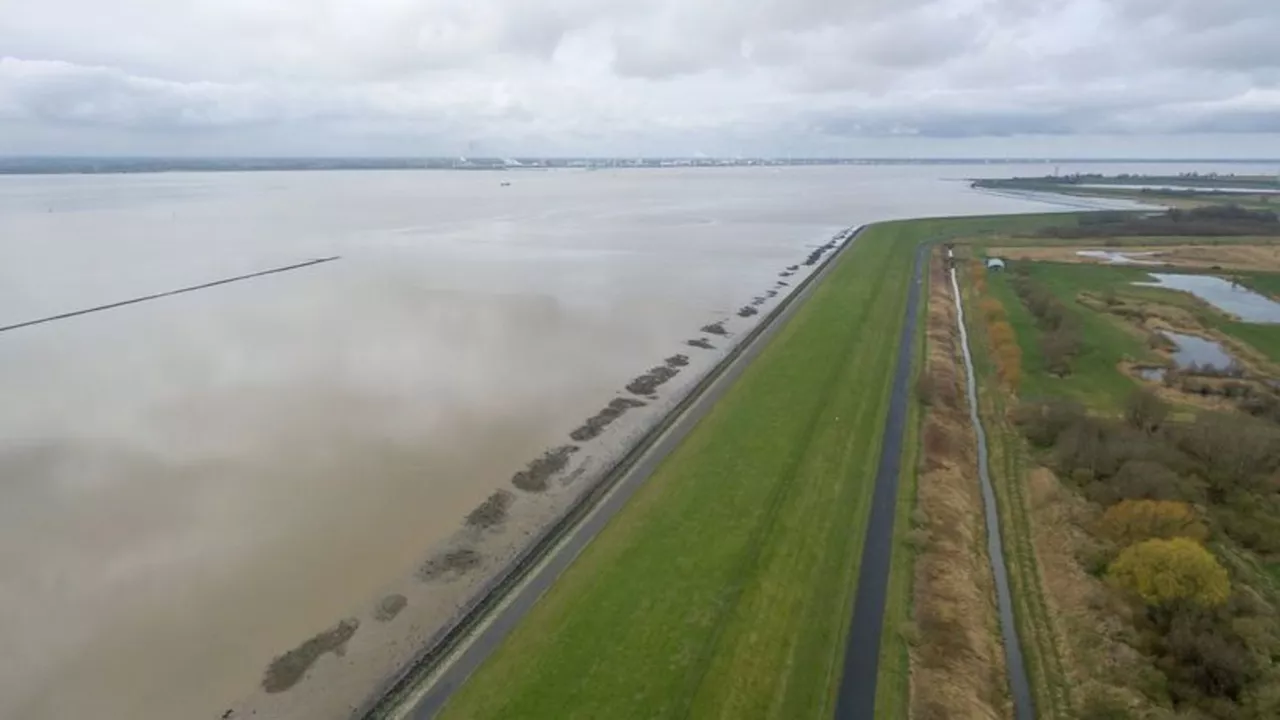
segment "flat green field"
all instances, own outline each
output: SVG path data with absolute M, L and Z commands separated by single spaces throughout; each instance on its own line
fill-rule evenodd
M 1123 358 L 1157 360 L 1140 337 L 1124 330 L 1117 320 L 1081 306 L 1076 299 L 1079 293 L 1085 291 L 1101 292 L 1108 288 L 1124 287 L 1128 282 L 1148 279 L 1146 273 L 1138 269 L 1108 266 L 1038 262 L 1025 264 L 1033 282 L 1052 291 L 1076 319 L 1081 329 L 1082 345 L 1080 355 L 1072 362 L 1072 374 L 1062 379 L 1047 372 L 1040 344 L 1042 334 L 1030 313 L 1014 291 L 1008 274 L 992 273 L 987 277 L 991 294 L 1003 303 L 1023 354 L 1023 380 L 1020 392 L 1024 397 L 1051 396 L 1071 397 L 1103 407 L 1112 406 L 1128 396 L 1136 386 L 1135 381 L 1119 372 L 1116 366 Z
M 1250 345 L 1274 361 L 1280 362 L 1280 326 L 1237 322 L 1199 301 L 1189 294 L 1165 289 L 1138 287 L 1132 283 L 1150 281 L 1147 270 L 1133 267 L 1047 262 L 1023 263 L 1035 283 L 1052 291 L 1076 317 L 1082 329 L 1082 352 L 1072 364 L 1072 375 L 1059 379 L 1044 370 L 1044 361 L 1039 346 L 1041 334 L 1031 316 L 1014 292 L 1008 275 L 992 274 L 989 278 L 990 292 L 1004 304 L 1023 353 L 1024 378 L 1020 394 L 1025 397 L 1050 396 L 1072 397 L 1094 407 L 1114 409 L 1136 386 L 1135 381 L 1117 369 L 1120 360 L 1159 361 L 1141 337 L 1125 327 L 1119 319 L 1082 307 L 1077 300 L 1080 292 L 1113 293 L 1119 297 L 1174 306 L 1190 311 L 1205 327 L 1219 330 Z M 1277 275 L 1253 273 L 1242 278 L 1246 284 L 1266 292 L 1277 286 Z
M 803 306 L 736 383 L 445 708 L 444 718 L 663 718 L 670 717 L 829 718 L 833 708 L 899 334 L 902 326 L 914 248 L 923 240 L 949 235 L 1043 224 L 1044 217 L 921 221 L 881 224 L 865 232 Z

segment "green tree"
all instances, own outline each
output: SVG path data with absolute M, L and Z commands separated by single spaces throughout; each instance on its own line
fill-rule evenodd
M 1126 548 L 1108 568 L 1108 578 L 1113 585 L 1125 591 L 1132 592 L 1150 606 L 1164 606 L 1185 602 L 1207 607 L 1222 605 L 1230 596 L 1230 583 L 1227 571 L 1208 550 L 1194 540 L 1187 538 L 1147 540 Z

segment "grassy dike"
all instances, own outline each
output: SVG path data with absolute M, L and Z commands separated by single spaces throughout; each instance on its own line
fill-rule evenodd
M 923 411 L 918 382 L 925 360 L 927 321 L 932 275 L 927 264 L 922 276 L 921 299 L 913 356 L 911 399 L 903 444 L 902 470 L 895 513 L 893 551 L 887 593 L 876 696 L 876 717 L 892 720 L 909 717 L 910 684 L 911 680 L 909 638 L 903 632 L 910 622 L 913 614 L 912 597 L 913 570 L 918 548 L 911 543 L 912 516 L 917 504 Z
M 840 258 L 830 274 L 729 391 L 443 710 L 444 718 L 829 717 L 833 709 L 895 357 L 906 304 L 914 248 L 926 239 L 1035 226 L 1045 220 L 1022 217 L 888 223 L 870 228 Z M 906 682 L 882 682 L 888 708 Z M 897 589 L 910 558 L 896 558 L 891 585 Z M 885 655 L 900 657 L 906 650 L 886 641 Z M 899 502 L 913 503 L 914 492 L 900 492 Z

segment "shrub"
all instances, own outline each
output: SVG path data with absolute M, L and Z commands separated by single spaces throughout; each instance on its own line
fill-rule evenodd
M 1142 432 L 1151 433 L 1158 430 L 1168 416 L 1169 408 L 1152 389 L 1143 387 L 1133 392 L 1126 401 L 1125 410 L 1125 418 L 1133 428 Z
M 1152 460 L 1134 459 L 1125 461 L 1105 485 L 1112 498 L 1105 501 L 1098 500 L 1105 506 L 1124 500 L 1144 500 L 1198 502 L 1203 494 L 1201 487 L 1194 480 L 1183 477 L 1162 463 Z
M 1087 416 L 1084 407 L 1078 403 L 1059 399 L 1051 399 L 1044 401 L 1033 401 L 1024 403 L 1014 410 L 1013 417 L 1015 423 L 1032 444 L 1044 448 L 1051 447 L 1056 444 L 1060 435 L 1068 428 L 1081 422 Z
M 1047 370 L 1058 377 L 1065 377 L 1071 373 L 1071 361 L 1079 351 L 1080 345 L 1080 339 L 1074 332 L 1063 328 L 1046 333 L 1041 338 L 1040 346 Z
M 1087 694 L 1080 709 L 1082 717 L 1092 720 L 1129 720 L 1135 717 L 1131 712 L 1127 702 L 1112 690 L 1098 688 Z
M 982 299 L 979 304 L 980 309 L 987 321 L 992 323 L 1004 320 L 1006 316 L 1005 310 L 1002 304 L 994 298 L 987 297 Z
M 1215 698 L 1239 699 L 1246 688 L 1258 675 L 1257 661 L 1243 641 L 1230 626 L 1224 623 L 1214 614 L 1194 610 L 1177 612 L 1172 615 L 1167 631 L 1157 644 L 1160 664 L 1170 678 L 1170 691 L 1175 700 L 1194 701 L 1200 695 Z M 1230 711 L 1235 708 L 1223 708 Z

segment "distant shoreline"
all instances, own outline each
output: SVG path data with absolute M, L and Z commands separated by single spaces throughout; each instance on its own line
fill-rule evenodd
M 0 156 L 0 175 L 136 174 L 174 172 L 246 172 L 344 170 L 466 170 L 497 171 L 563 169 L 625 169 L 866 165 L 1039 165 L 1065 164 L 1177 164 L 1280 165 L 1280 159 L 1211 159 L 1063 158 L 721 158 L 695 157 L 479 157 L 228 157 L 224 158 L 188 157 Z

